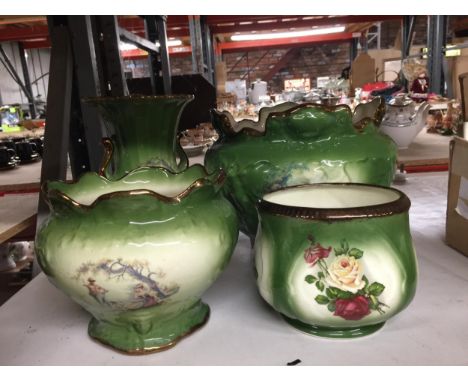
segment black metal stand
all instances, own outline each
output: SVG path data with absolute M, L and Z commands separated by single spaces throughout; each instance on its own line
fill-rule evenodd
M 194 74 L 201 74 L 213 85 L 215 85 L 214 56 L 214 52 L 211 32 L 208 25 L 206 24 L 204 16 L 189 16 L 189 26 L 192 50 L 192 69 Z
M 428 27 L 428 63 L 427 61 L 430 84 L 430 91 L 439 94 L 445 94 L 445 83 L 443 73 L 443 64 L 445 51 L 447 23 L 447 16 L 437 15 L 439 16 L 428 16 L 429 20 Z

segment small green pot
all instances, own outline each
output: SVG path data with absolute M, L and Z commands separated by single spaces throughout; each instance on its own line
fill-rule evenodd
M 339 184 L 322 184 L 288 187 L 265 195 L 258 206 L 260 224 L 255 243 L 255 262 L 258 275 L 257 282 L 261 296 L 292 325 L 302 331 L 324 337 L 339 338 L 351 338 L 371 334 L 383 326 L 386 321 L 404 309 L 416 294 L 417 264 L 410 233 L 408 214 L 410 202 L 406 195 L 396 189 L 362 184 L 343 183 Z
M 396 147 L 391 139 L 376 129 L 386 108 L 382 99 L 376 99 L 368 104 L 358 105 L 353 114 L 347 105 L 329 106 L 314 104 L 301 104 L 285 103 L 269 108 L 261 108 L 258 122 L 247 120 L 236 122 L 228 112 L 212 112 L 213 123 L 221 138 L 206 152 L 205 163 L 209 171 L 221 167 L 226 171 L 228 178 L 222 190 L 238 211 L 242 231 L 254 240 L 258 224 L 256 208 L 257 201 L 265 194 L 284 187 L 305 184 L 333 182 L 355 182 L 389 186 L 393 178 L 396 165 Z
M 209 317 L 209 307 L 200 300 L 204 291 L 213 283 L 229 261 L 238 237 L 238 224 L 235 210 L 219 191 L 223 178 L 223 172 L 207 174 L 202 166 L 195 165 L 180 173 L 173 173 L 163 168 L 139 168 L 118 180 L 112 181 L 93 173 L 84 174 L 77 183 L 51 182 L 45 185 L 44 193 L 52 212 L 49 218 L 38 231 L 36 246 L 38 261 L 51 282 L 93 315 L 89 328 L 89 335 L 102 342 L 127 353 L 143 353 L 162 350 L 172 346 L 180 339 L 204 324 Z

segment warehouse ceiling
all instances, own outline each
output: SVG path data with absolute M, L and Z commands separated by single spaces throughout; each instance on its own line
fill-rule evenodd
M 231 35 L 242 33 L 274 32 L 309 29 L 327 26 L 345 25 L 345 34 L 336 38 L 349 38 L 350 34 L 364 31 L 377 22 L 387 20 L 401 19 L 402 16 L 278 16 L 244 15 L 240 16 L 234 15 L 204 16 L 207 25 L 220 43 L 231 43 Z M 26 48 L 34 48 L 51 46 L 48 37 L 47 20 L 45 16 L 0 16 L 0 41 L 20 41 L 24 43 Z M 168 16 L 167 29 L 168 37 L 181 39 L 185 45 L 190 45 L 188 16 Z M 120 26 L 139 35 L 144 36 L 144 22 L 139 16 L 118 16 L 118 21 Z M 244 44 L 233 44 L 231 49 L 242 48 Z M 225 48 L 230 49 L 229 44 Z

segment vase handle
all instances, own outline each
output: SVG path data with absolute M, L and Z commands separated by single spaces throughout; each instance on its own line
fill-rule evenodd
M 177 140 L 176 145 L 176 155 L 179 157 L 180 161 L 178 165 L 177 164 L 177 169 L 178 171 L 182 171 L 186 169 L 188 166 L 188 158 L 179 141 L 180 140 Z
M 104 152 L 103 159 L 101 165 L 99 169 L 99 175 L 105 177 L 106 177 L 106 173 L 107 167 L 108 167 L 112 157 L 114 149 L 114 146 L 112 141 L 109 137 L 105 137 L 104 139 L 103 137 L 101 142 L 104 147 Z

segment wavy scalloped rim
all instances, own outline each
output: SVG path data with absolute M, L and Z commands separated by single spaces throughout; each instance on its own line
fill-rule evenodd
M 381 97 L 377 97 L 370 102 L 365 104 L 359 104 L 355 109 L 354 114 L 349 106 L 344 104 L 336 105 L 326 105 L 314 103 L 304 103 L 300 104 L 292 102 L 287 102 L 271 107 L 260 108 L 258 121 L 243 119 L 237 122 L 229 111 L 221 111 L 213 110 L 213 113 L 217 114 L 223 121 L 225 132 L 231 135 L 242 133 L 249 135 L 260 136 L 266 134 L 266 124 L 269 118 L 274 117 L 283 117 L 289 115 L 298 110 L 308 108 L 312 108 L 328 112 L 334 112 L 342 110 L 346 110 L 353 121 L 353 126 L 360 131 L 367 123 L 372 122 L 379 125 L 385 113 L 385 100 Z M 373 110 L 372 116 L 365 116 L 358 120 L 353 120 L 357 110 L 362 110 L 362 108 L 368 108 Z
M 93 209 L 100 201 L 116 198 L 143 195 L 151 196 L 165 203 L 177 204 L 190 195 L 195 190 L 205 186 L 211 186 L 222 183 L 225 178 L 225 173 L 223 169 L 215 170 L 211 174 L 207 172 L 205 167 L 199 164 L 195 164 L 180 172 L 174 172 L 162 167 L 141 167 L 132 171 L 116 180 L 110 180 L 96 173 L 86 173 L 81 175 L 77 181 L 52 181 L 44 182 L 41 188 L 42 195 L 49 206 L 51 206 L 51 199 L 59 199 L 76 207 L 84 209 Z M 72 198 L 62 191 L 55 189 L 50 189 L 49 186 L 52 182 L 63 185 L 78 185 L 82 179 L 86 176 L 92 175 L 108 184 L 123 182 L 126 178 L 130 177 L 143 170 L 164 172 L 166 175 L 173 176 L 184 174 L 193 169 L 201 169 L 204 176 L 197 178 L 186 188 L 175 196 L 167 196 L 152 190 L 142 188 L 138 188 L 131 190 L 109 192 L 99 196 L 90 204 L 81 203 Z

